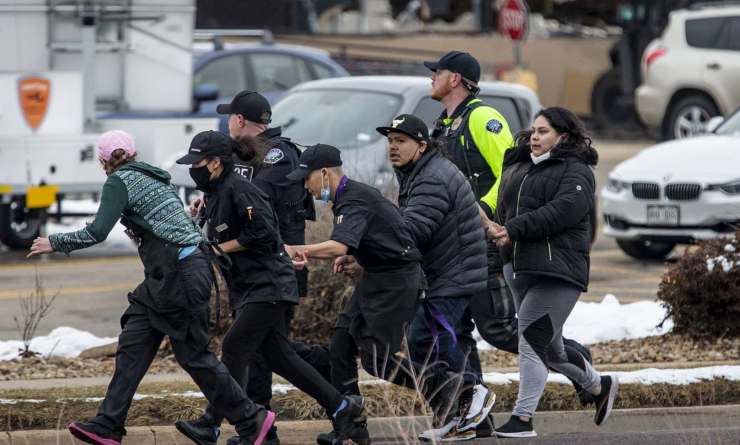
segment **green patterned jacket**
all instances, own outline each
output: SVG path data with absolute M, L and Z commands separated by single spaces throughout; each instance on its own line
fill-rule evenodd
M 49 236 L 52 248 L 56 251 L 68 253 L 74 250 L 82 249 L 104 241 L 120 217 L 125 214 L 127 219 L 165 241 L 179 246 L 196 245 L 203 240 L 201 232 L 195 223 L 188 216 L 173 186 L 169 183 L 170 175 L 165 171 L 142 162 L 131 162 L 119 168 L 109 176 L 103 187 L 99 209 L 92 223 L 81 229 L 73 232 L 54 234 Z

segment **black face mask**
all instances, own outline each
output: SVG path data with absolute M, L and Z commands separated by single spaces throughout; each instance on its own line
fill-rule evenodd
M 189 172 L 190 176 L 196 184 L 196 188 L 202 191 L 206 191 L 207 188 L 210 181 L 211 174 L 212 172 L 208 170 L 207 164 L 200 167 L 190 167 Z

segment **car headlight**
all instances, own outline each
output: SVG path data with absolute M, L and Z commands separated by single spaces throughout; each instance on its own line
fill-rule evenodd
M 630 187 L 630 183 L 612 178 L 609 178 L 606 186 L 607 190 L 613 192 L 618 193 L 629 188 Z
M 718 189 L 728 194 L 740 194 L 740 178 L 727 183 L 714 186 Z

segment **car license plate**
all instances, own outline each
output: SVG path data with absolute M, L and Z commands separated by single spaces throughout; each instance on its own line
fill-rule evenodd
M 647 207 L 647 221 L 648 225 L 679 226 L 679 206 L 649 205 Z

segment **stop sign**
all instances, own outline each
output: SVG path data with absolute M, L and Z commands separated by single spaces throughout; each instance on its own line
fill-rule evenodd
M 499 11 L 498 28 L 500 33 L 512 40 L 519 41 L 525 40 L 528 32 L 528 8 L 524 0 L 505 0 Z

